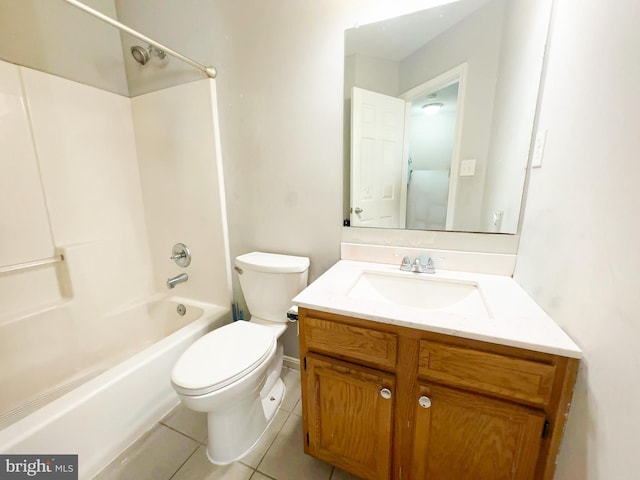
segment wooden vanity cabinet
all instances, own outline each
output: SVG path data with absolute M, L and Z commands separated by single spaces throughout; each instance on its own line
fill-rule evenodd
M 392 435 L 393 401 L 391 392 L 395 391 L 395 379 L 393 375 L 388 374 L 338 360 L 309 353 L 306 358 L 305 392 L 313 392 L 307 396 L 306 410 L 307 418 L 314 419 L 308 425 L 307 435 L 309 439 L 307 453 L 332 464 L 370 479 L 390 479 Z M 383 390 L 390 393 L 386 399 L 379 393 Z
M 485 396 L 436 385 L 419 384 L 419 399 L 423 399 L 424 405 L 420 405 L 420 400 L 416 401 L 414 416 L 414 439 L 410 478 L 427 479 L 476 480 L 480 479 L 505 480 L 532 480 L 540 447 L 545 419 L 544 413 L 507 402 L 495 400 Z
M 305 452 L 365 479 L 464 480 L 551 480 L 577 370 L 578 360 L 552 355 L 300 308 L 299 314 L 303 420 Z

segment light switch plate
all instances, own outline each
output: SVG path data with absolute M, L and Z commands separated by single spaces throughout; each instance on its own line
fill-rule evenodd
M 474 159 L 466 159 L 460 161 L 460 167 L 459 176 L 463 177 L 464 176 L 474 176 L 475 172 L 476 160 Z
M 544 153 L 544 149 L 546 141 L 547 131 L 546 129 L 538 131 L 536 137 L 532 158 L 532 168 L 541 168 Z

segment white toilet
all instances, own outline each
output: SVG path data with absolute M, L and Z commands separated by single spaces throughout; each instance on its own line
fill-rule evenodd
M 207 457 L 214 464 L 228 464 L 241 458 L 256 444 L 277 411 L 285 392 L 284 383 L 280 377 L 283 361 L 283 348 L 279 339 L 288 326 L 287 311 L 291 305 L 291 299 L 307 286 L 309 258 L 254 252 L 236 257 L 235 266 L 248 308 L 252 315 L 250 321 L 237 321 L 214 330 L 195 341 L 180 357 L 173 369 L 171 377 L 172 384 L 184 405 L 191 410 L 208 413 L 208 440 Z

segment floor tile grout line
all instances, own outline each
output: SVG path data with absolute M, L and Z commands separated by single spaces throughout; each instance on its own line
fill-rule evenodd
M 177 474 L 192 457 L 193 457 L 200 447 L 199 443 L 194 450 L 184 461 L 178 468 L 167 480 L 170 480 L 174 478 Z
M 278 438 L 284 426 L 291 416 L 294 415 L 301 418 L 301 415 L 298 415 L 293 412 L 289 412 L 285 421 L 275 437 L 261 458 L 259 463 L 257 467 L 255 467 L 255 471 L 269 478 L 274 480 L 278 480 L 277 478 L 270 475 L 259 469 L 262 462 L 267 455 L 270 449 Z M 331 480 L 335 467 L 332 466 L 332 469 L 329 476 L 327 480 Z
M 266 477 L 271 480 L 280 480 L 276 478 L 278 477 L 274 477 L 271 475 L 258 470 L 256 470 L 256 472 L 265 477 Z
M 250 478 L 249 480 L 253 479 L 253 478 L 256 472 L 265 477 L 266 477 L 271 480 L 279 480 L 276 478 L 271 476 L 257 470 L 254 470 L 254 472 Z
M 159 424 L 177 433 L 181 434 L 181 435 L 194 441 L 200 445 L 206 445 L 207 444 L 181 431 L 176 428 L 166 424 L 161 421 L 160 420 Z
M 264 475 L 264 472 L 258 470 L 259 465 L 261 464 L 270 449 L 280 434 L 285 424 L 289 418 L 292 412 L 288 412 L 285 410 L 281 410 L 288 414 L 284 420 L 284 421 L 271 442 L 269 444 L 264 453 L 260 458 L 255 467 L 248 465 L 243 463 L 245 465 Z M 277 415 L 277 411 L 276 413 L 273 415 Z M 243 462 L 240 460 L 241 463 Z

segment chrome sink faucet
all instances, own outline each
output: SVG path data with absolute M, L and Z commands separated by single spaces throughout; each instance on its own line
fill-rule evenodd
M 409 271 L 419 273 L 426 273 L 431 274 L 435 273 L 435 268 L 434 263 L 431 257 L 416 257 L 412 263 L 408 256 L 404 256 L 400 266 L 400 270 L 405 271 Z

